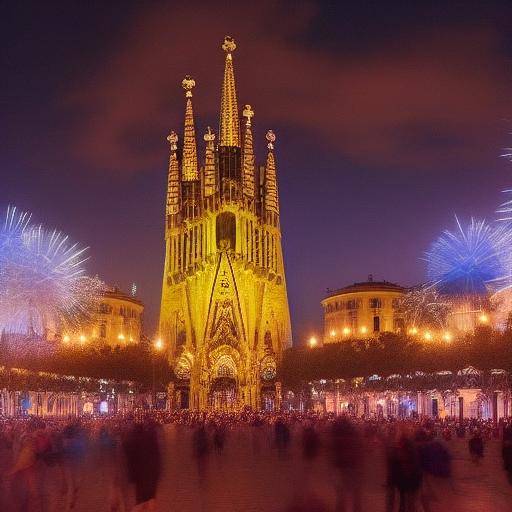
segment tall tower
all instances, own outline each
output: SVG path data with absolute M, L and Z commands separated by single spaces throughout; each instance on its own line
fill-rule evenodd
M 256 166 L 253 145 L 252 121 L 254 112 L 249 104 L 244 106 L 242 120 L 239 115 L 233 64 L 234 40 L 227 36 L 221 48 L 226 52 L 218 138 L 210 127 L 204 136 L 203 166 L 199 166 L 192 96 L 195 82 L 189 75 L 181 82 L 185 93 L 185 115 L 183 144 L 179 145 L 178 135 L 173 131 L 169 136 L 170 149 L 165 230 L 165 260 L 160 317 L 160 332 L 168 344 L 170 361 L 175 373 L 174 403 L 176 407 L 198 409 L 217 408 L 229 410 L 247 406 L 254 408 L 274 408 L 279 400 L 279 385 L 276 381 L 276 367 L 284 348 L 291 345 L 291 331 L 281 241 L 278 194 L 274 148 L 276 137 L 272 131 L 267 132 L 267 157 L 265 166 Z

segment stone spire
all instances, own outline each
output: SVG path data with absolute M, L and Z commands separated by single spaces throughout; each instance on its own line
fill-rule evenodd
M 233 67 L 232 52 L 236 49 L 236 45 L 234 41 L 230 36 L 226 36 L 223 43 L 222 48 L 226 53 L 225 69 L 222 89 L 219 138 L 220 136 L 219 145 L 227 147 L 240 147 L 240 131 L 236 91 Z
M 183 153 L 182 162 L 182 177 L 183 181 L 194 181 L 199 179 L 198 171 L 197 150 L 195 134 L 194 117 L 192 103 L 192 90 L 195 85 L 195 82 L 188 74 L 182 82 L 182 86 L 186 93 L 186 107 L 185 112 L 184 135 Z
M 215 193 L 216 185 L 216 179 L 215 156 L 214 145 L 215 135 L 209 126 L 204 136 L 204 139 L 206 143 L 205 166 L 204 171 L 204 195 L 207 197 Z
M 251 120 L 254 115 L 254 112 L 250 105 L 244 105 L 243 117 L 246 118 L 245 127 L 245 131 L 243 143 L 243 165 L 242 169 L 243 189 L 244 195 L 253 198 L 255 191 L 255 183 L 254 179 L 255 169 L 255 159 L 253 145 L 253 140 L 251 124 Z
M 178 136 L 173 130 L 167 138 L 170 145 L 170 155 L 168 175 L 167 197 L 166 202 L 166 211 L 167 217 L 171 215 L 176 215 L 179 210 L 179 168 L 177 156 L 177 148 Z
M 276 167 L 274 153 L 274 144 L 276 137 L 273 131 L 269 130 L 266 135 L 268 152 L 265 170 L 265 210 L 279 215 L 279 205 L 276 172 Z

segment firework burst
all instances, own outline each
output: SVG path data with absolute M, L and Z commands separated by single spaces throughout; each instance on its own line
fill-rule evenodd
M 0 332 L 45 336 L 51 331 L 56 332 L 66 329 L 77 329 L 85 322 L 89 321 L 101 294 L 104 290 L 104 283 L 97 278 L 88 277 L 85 273 L 86 249 L 70 243 L 69 238 L 56 230 L 48 230 L 40 225 L 32 225 L 30 215 L 11 206 L 7 211 L 6 219 L 0 233 Z
M 454 231 L 447 230 L 436 240 L 425 254 L 425 259 L 427 263 L 427 275 L 431 284 L 440 294 L 464 296 L 484 294 L 488 292 L 508 287 L 510 283 L 510 258 L 512 251 L 512 231 L 505 225 L 494 227 L 481 220 L 472 219 L 467 226 L 463 226 L 455 215 L 456 227 Z
M 416 327 L 423 327 L 442 328 L 446 327 L 446 319 L 450 308 L 450 304 L 446 297 L 441 297 L 434 287 L 426 285 L 412 288 L 400 299 L 398 307 L 398 312 L 403 319 L 406 325 Z

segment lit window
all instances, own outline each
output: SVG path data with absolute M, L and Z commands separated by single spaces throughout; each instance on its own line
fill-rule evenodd
M 380 298 L 370 298 L 369 302 L 370 306 L 370 308 L 375 309 L 380 308 L 382 307 L 382 303 Z

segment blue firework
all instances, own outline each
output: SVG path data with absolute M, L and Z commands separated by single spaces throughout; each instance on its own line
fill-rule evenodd
M 512 237 L 511 230 L 504 225 L 494 227 L 481 220 L 472 219 L 467 226 L 463 226 L 455 215 L 456 227 L 455 231 L 445 230 L 424 255 L 427 262 L 427 275 L 430 282 L 440 293 L 450 295 L 480 295 L 493 290 L 507 287 L 510 280 L 509 262 L 512 246 Z
M 67 236 L 55 230 L 49 230 L 40 225 L 31 225 L 31 215 L 11 207 L 7 211 L 6 220 L 0 230 L 0 332 L 44 336 L 50 331 L 78 328 L 82 322 L 90 318 L 104 285 L 99 279 L 85 276 L 86 249 L 70 242 Z

